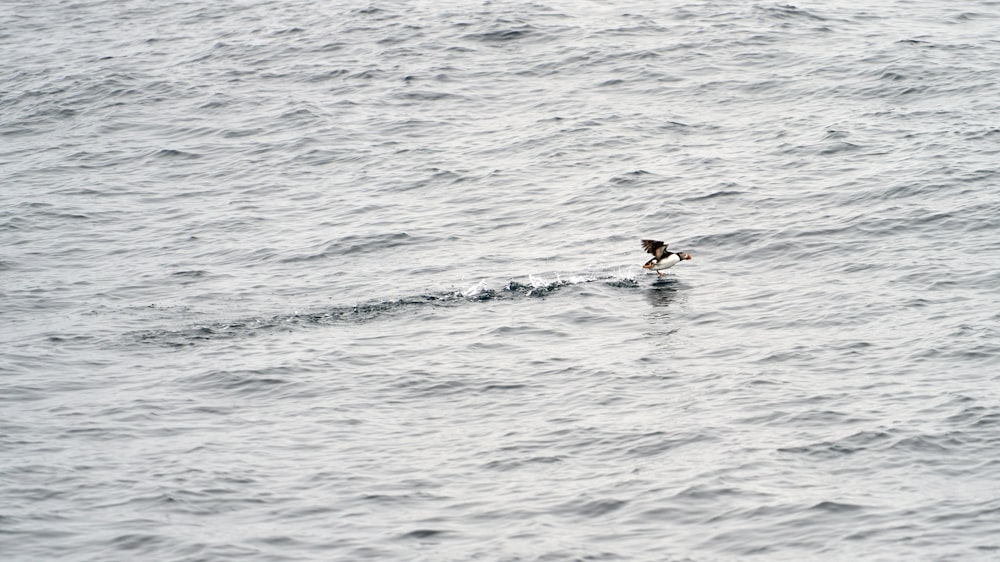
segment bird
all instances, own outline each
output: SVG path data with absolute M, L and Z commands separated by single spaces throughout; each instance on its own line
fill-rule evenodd
M 691 255 L 685 252 L 678 252 L 676 253 L 667 251 L 668 244 L 661 241 L 651 240 L 646 239 L 641 241 L 644 249 L 654 257 L 643 265 L 643 269 L 655 271 L 659 277 L 663 277 L 662 270 L 672 267 L 682 261 L 692 259 Z

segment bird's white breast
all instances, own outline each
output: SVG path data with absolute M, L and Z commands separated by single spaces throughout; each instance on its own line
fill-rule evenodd
M 667 269 L 675 265 L 681 261 L 680 257 L 676 254 L 672 254 L 659 261 L 650 268 L 653 270 L 662 270 Z

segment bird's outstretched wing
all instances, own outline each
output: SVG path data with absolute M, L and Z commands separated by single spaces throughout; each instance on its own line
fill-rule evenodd
M 668 246 L 669 245 L 661 241 L 649 240 L 642 240 L 642 246 L 647 252 L 653 255 L 655 259 L 661 259 Z

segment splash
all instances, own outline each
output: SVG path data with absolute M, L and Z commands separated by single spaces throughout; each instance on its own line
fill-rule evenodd
M 477 296 L 481 294 L 488 289 L 488 283 L 485 278 L 480 280 L 477 284 L 463 292 L 455 293 L 459 296 L 465 298 L 472 298 Z

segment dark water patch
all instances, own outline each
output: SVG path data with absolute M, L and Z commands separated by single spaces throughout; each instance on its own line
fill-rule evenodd
M 885 69 L 878 75 L 878 79 L 882 80 L 891 81 L 899 81 L 906 80 L 907 76 L 899 72 L 889 69 Z
M 486 470 L 505 472 L 529 468 L 533 465 L 550 465 L 564 462 L 563 458 L 559 456 L 532 456 L 534 457 L 514 458 L 490 461 L 482 466 Z
M 683 436 L 679 437 L 669 436 L 659 432 L 657 432 L 643 436 L 630 446 L 625 452 L 628 457 L 656 457 L 674 450 L 685 445 L 697 443 L 704 443 L 715 440 L 709 436 L 704 434 L 693 436 Z
M 791 4 L 765 5 L 758 4 L 753 6 L 754 11 L 759 15 L 767 19 L 779 21 L 793 21 L 797 20 L 818 21 L 827 21 L 826 17 L 821 16 L 813 11 L 810 11 Z
M 610 178 L 610 183 L 617 186 L 634 186 L 643 184 L 654 178 L 655 175 L 645 170 L 640 169 L 629 172 Z
M 172 273 L 173 276 L 182 277 L 199 278 L 208 275 L 208 272 L 204 270 L 185 270 Z
M 858 423 L 862 423 L 871 420 L 847 412 L 825 409 L 811 409 L 791 412 L 779 409 L 774 411 L 750 416 L 741 420 L 743 423 L 772 425 L 782 427 L 812 427 L 821 428 L 834 426 L 847 427 Z
M 501 392 L 513 390 L 519 390 L 528 387 L 524 384 L 490 384 L 481 388 L 480 392 L 488 393 L 493 392 Z
M 846 152 L 852 152 L 861 149 L 861 146 L 848 142 L 836 142 L 825 146 L 818 150 L 818 155 L 831 155 Z
M 717 198 L 726 197 L 732 197 L 746 194 L 744 191 L 722 189 L 722 190 L 710 192 L 703 195 L 692 196 L 684 198 L 683 201 L 688 202 L 694 202 L 705 201 Z
M 865 507 L 860 505 L 831 501 L 822 501 L 809 508 L 809 510 L 832 513 L 849 513 L 861 511 L 865 509 Z
M 389 73 L 379 68 L 372 68 L 357 72 L 346 77 L 347 79 L 354 80 L 375 80 L 389 77 Z
M 977 406 L 964 409 L 960 412 L 950 416 L 944 420 L 953 426 L 964 426 L 973 429 L 992 429 L 1000 426 L 1000 411 L 996 411 L 985 407 Z
M 391 14 L 385 10 L 372 5 L 370 5 L 364 8 L 356 8 L 351 10 L 351 14 L 355 14 L 363 16 L 380 16 L 391 17 Z
M 167 542 L 165 537 L 157 535 L 138 533 L 128 533 L 118 536 L 110 541 L 110 545 L 119 550 L 130 551 L 152 549 Z
M 435 101 L 460 98 L 464 97 L 448 92 L 440 92 L 423 90 L 421 91 L 412 91 L 399 93 L 397 97 L 401 99 L 416 101 Z
M 161 149 L 154 151 L 148 155 L 150 158 L 171 160 L 175 159 L 180 160 L 192 160 L 201 158 L 203 156 L 196 153 L 175 149 Z
M 184 385 L 193 385 L 209 389 L 216 388 L 221 390 L 234 391 L 243 394 L 286 394 L 298 386 L 292 379 L 287 378 L 294 375 L 294 370 L 286 368 L 270 369 L 230 370 L 214 370 L 187 378 L 179 382 Z
M 306 30 L 300 27 L 291 27 L 289 28 L 276 30 L 271 32 L 271 36 L 280 36 L 289 35 L 300 34 L 306 31 Z
M 669 120 L 658 125 L 657 128 L 662 131 L 666 131 L 686 133 L 691 131 L 693 126 L 687 123 L 671 120 Z
M 962 12 L 953 17 L 959 22 L 965 22 L 974 20 L 985 19 L 990 19 L 995 20 L 996 16 L 995 14 L 988 14 L 977 12 Z
M 627 505 L 628 501 L 613 499 L 598 499 L 580 502 L 576 501 L 564 505 L 561 509 L 568 513 L 587 518 L 601 517 L 621 509 Z
M 417 529 L 403 534 L 400 538 L 404 540 L 412 540 L 414 539 L 419 540 L 439 537 L 447 533 L 449 531 L 437 529 Z
M 387 232 L 378 234 L 362 235 L 355 234 L 346 236 L 325 244 L 323 250 L 316 252 L 282 258 L 280 263 L 292 263 L 322 259 L 376 251 L 395 251 L 408 246 L 433 243 L 432 239 L 422 236 L 409 234 L 405 232 Z M 366 211 L 377 211 L 378 209 L 370 208 Z
M 779 452 L 798 454 L 827 459 L 835 459 L 869 450 L 878 450 L 892 445 L 896 439 L 892 433 L 884 431 L 860 431 L 840 440 L 832 441 L 825 441 L 799 446 L 778 448 Z
M 673 494 L 672 498 L 686 501 L 690 500 L 701 501 L 737 501 L 741 498 L 763 499 L 768 496 L 766 494 L 737 487 L 724 485 L 703 483 L 697 483 L 686 487 Z
M 462 395 L 466 393 L 469 386 L 466 382 L 457 379 L 449 380 L 442 380 L 425 371 L 418 370 L 407 373 L 392 384 L 393 388 L 405 391 L 408 395 L 438 398 L 443 396 Z
M 627 82 L 623 79 L 610 79 L 597 84 L 597 87 L 602 88 L 613 87 L 617 87 Z
M 485 43 L 503 43 L 522 39 L 533 35 L 536 31 L 530 26 L 526 26 L 522 25 L 476 33 L 467 34 L 462 37 L 465 39 Z

